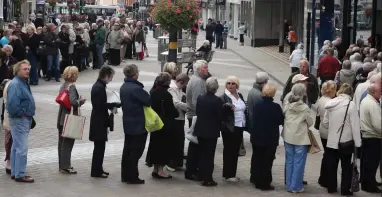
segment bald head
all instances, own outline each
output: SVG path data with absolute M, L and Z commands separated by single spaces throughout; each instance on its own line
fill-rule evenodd
M 369 87 L 368 88 L 368 93 L 372 96 L 377 100 L 379 100 L 381 97 L 381 73 L 379 73 L 371 77 L 370 81 L 371 83 Z
M 309 71 L 309 62 L 306 60 L 301 60 L 300 63 L 300 73 L 304 75 L 308 75 Z

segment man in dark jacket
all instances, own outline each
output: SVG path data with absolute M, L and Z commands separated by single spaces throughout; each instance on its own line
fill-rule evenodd
M 212 19 L 210 19 L 209 18 L 208 23 L 206 26 L 206 30 L 205 28 L 206 34 L 206 40 L 209 40 L 210 42 L 210 46 L 212 45 L 213 41 L 214 25 L 212 23 Z
M 137 66 L 133 64 L 126 66 L 123 71 L 126 78 L 124 83 L 120 89 L 120 93 L 123 115 L 123 125 L 125 136 L 124 146 L 122 158 L 121 181 L 130 184 L 145 184 L 144 180 L 139 179 L 138 166 L 138 162 L 142 155 L 145 147 L 147 136 L 147 132 L 145 128 L 145 119 L 143 107 L 146 106 L 151 106 L 151 100 L 150 96 L 143 88 L 143 84 L 137 81 L 139 74 Z
M 60 60 L 59 54 L 59 50 L 58 48 L 60 41 L 59 37 L 54 33 L 55 26 L 52 24 L 50 24 L 47 29 L 47 33 L 44 35 L 43 39 L 44 43 L 46 46 L 44 53 L 47 57 L 47 77 L 46 81 L 50 81 L 52 76 L 54 76 L 56 81 L 60 83 L 59 77 L 60 79 L 60 68 L 59 64 Z
M 220 47 L 221 50 L 223 46 L 222 45 L 222 40 L 223 42 L 222 35 L 224 30 L 224 26 L 219 22 L 221 21 L 217 21 L 217 24 L 216 24 L 214 32 L 215 32 L 216 40 L 216 48 Z

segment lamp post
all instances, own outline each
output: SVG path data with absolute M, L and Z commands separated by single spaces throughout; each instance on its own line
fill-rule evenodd
M 173 30 L 169 31 L 169 37 L 168 54 L 167 61 L 177 63 L 177 53 L 178 49 L 177 42 L 177 36 L 178 32 L 176 30 Z M 172 0 L 172 3 L 175 3 L 176 1 L 177 0 Z M 181 29 L 180 31 L 182 31 Z

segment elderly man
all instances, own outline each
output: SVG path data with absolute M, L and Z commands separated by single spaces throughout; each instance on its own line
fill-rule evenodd
M 340 71 L 340 62 L 334 56 L 334 50 L 330 48 L 326 50 L 327 54 L 328 55 L 324 57 L 320 60 L 317 71 L 317 77 L 319 77 L 321 79 L 322 85 L 325 81 L 330 80 L 334 80 L 336 74 L 339 69 Z
M 93 69 L 97 69 L 101 68 L 104 63 L 104 62 L 102 54 L 106 37 L 106 31 L 104 25 L 103 19 L 99 19 L 101 18 L 97 19 L 97 23 L 98 27 L 95 38 L 95 42 L 96 52 L 98 59 L 97 64 L 96 62 L 93 66 Z
M 367 91 L 368 87 L 369 87 L 371 78 L 377 73 L 374 72 L 370 72 L 368 75 L 367 80 L 364 82 L 357 85 L 354 94 L 353 99 L 357 107 L 357 108 L 359 112 L 362 96 L 365 91 Z
M 187 110 L 186 115 L 190 128 L 194 122 L 196 114 L 196 108 L 197 100 L 198 96 L 202 95 L 206 93 L 205 84 L 207 79 L 209 75 L 208 70 L 208 63 L 203 60 L 197 60 L 194 65 L 194 69 L 195 71 L 188 84 L 186 91 L 186 96 Z M 199 153 L 199 146 L 195 137 L 191 134 L 186 134 L 186 138 L 190 140 L 188 150 L 186 168 L 185 174 L 185 178 L 189 180 L 195 180 L 195 181 L 199 180 L 198 175 L 197 177 L 198 171 L 198 165 L 199 161 L 198 157 Z
M 265 72 L 258 72 L 255 77 L 256 77 L 256 81 L 253 86 L 253 87 L 248 94 L 247 100 L 248 112 L 249 117 L 253 117 L 253 112 L 257 103 L 262 100 L 263 96 L 262 95 L 262 90 L 264 86 L 268 83 L 269 77 L 267 73 Z M 248 120 L 251 122 L 251 119 Z M 251 123 L 247 124 L 250 125 L 251 125 Z
M 145 147 L 147 136 L 147 132 L 145 128 L 145 118 L 143 108 L 145 106 L 151 106 L 151 101 L 150 96 L 143 88 L 143 84 L 138 81 L 139 72 L 137 66 L 133 64 L 126 66 L 123 71 L 126 78 L 124 83 L 120 89 L 120 96 L 123 114 L 123 125 L 125 136 L 124 146 L 122 158 L 121 171 L 121 176 L 122 182 L 125 182 L 129 184 L 144 184 L 146 181 L 139 179 L 138 162 L 142 155 Z
M 361 172 L 361 184 L 362 190 L 372 193 L 381 193 L 381 189 L 378 188 L 376 180 L 376 174 L 381 158 L 381 140 L 382 136 L 381 129 L 381 106 L 380 102 L 381 96 L 381 73 L 376 74 L 378 75 L 373 76 L 373 83 L 368 88 L 368 94 L 361 103 L 360 110 L 360 115 L 362 138 L 362 145 Z
M 11 133 L 13 140 L 13 144 L 11 150 L 11 177 L 17 182 L 24 182 L 29 183 L 34 182 L 34 179 L 26 175 L 26 170 L 28 146 L 28 137 L 31 127 L 35 113 L 35 102 L 28 83 L 29 75 L 31 66 L 28 61 L 24 60 L 14 65 L 14 70 L 15 77 L 10 83 L 7 90 L 7 101 L 6 108 L 8 112 L 10 125 Z
M 363 65 L 362 60 L 362 56 L 358 53 L 354 53 L 356 54 L 353 54 L 350 58 L 352 65 L 352 69 L 355 73 L 356 72 L 361 68 L 362 68 Z
M 298 73 L 294 73 L 289 77 L 283 92 L 281 99 L 282 103 L 285 99 L 286 95 L 290 92 L 292 87 L 295 83 L 295 82 L 302 81 L 307 81 L 307 93 L 308 105 L 314 104 L 317 101 L 319 93 L 319 86 L 316 77 L 310 73 L 309 72 L 309 62 L 306 60 L 301 60 L 300 63 L 300 72 Z M 295 80 L 293 80 L 296 75 L 297 75 L 300 74 L 306 78 L 307 79 L 301 79 L 304 77 L 295 78 Z

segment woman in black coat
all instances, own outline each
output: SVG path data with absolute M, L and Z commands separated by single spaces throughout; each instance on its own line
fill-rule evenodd
M 91 116 L 90 125 L 89 140 L 94 142 L 94 146 L 92 162 L 91 171 L 91 177 L 107 178 L 110 173 L 103 171 L 103 164 L 105 149 L 106 142 L 108 139 L 108 129 L 111 125 L 112 119 L 110 120 L 108 111 L 116 107 L 120 107 L 120 103 L 107 103 L 106 86 L 108 83 L 112 81 L 115 71 L 111 67 L 107 66 L 103 66 L 99 73 L 99 77 L 96 82 L 93 86 L 91 92 L 92 111 Z M 112 114 L 110 118 L 113 118 Z
M 33 28 L 35 27 L 28 27 L 27 32 L 27 36 L 24 44 L 27 50 L 27 58 L 31 65 L 30 76 L 30 84 L 33 85 L 38 85 L 39 79 L 38 73 L 37 54 L 37 50 L 39 47 L 41 39 L 42 38 L 35 33 L 37 31 Z
M 217 80 L 215 77 L 207 78 L 206 85 L 206 94 L 198 97 L 196 107 L 196 114 L 197 118 L 193 135 L 197 137 L 199 146 L 199 158 L 200 158 L 198 167 L 199 169 L 199 178 L 202 182 L 202 186 L 210 187 L 211 186 L 217 186 L 217 183 L 214 181 L 212 176 L 214 168 L 214 160 L 217 140 L 220 136 L 222 111 L 221 110 L 223 106 L 223 101 L 218 97 L 214 94 L 217 92 L 219 85 Z
M 26 59 L 26 50 L 23 42 L 20 36 L 22 36 L 18 33 L 16 32 L 12 32 L 13 36 L 11 36 L 11 40 L 9 44 L 13 47 L 13 51 L 12 55 L 17 61 L 18 62 Z
M 256 188 L 267 191 L 268 190 L 274 190 L 274 188 L 271 184 L 272 180 L 272 167 L 276 151 L 279 141 L 279 126 L 283 124 L 284 120 L 284 116 L 281 108 L 279 104 L 273 102 L 273 98 L 276 92 L 276 86 L 267 83 L 263 88 L 262 92 L 263 96 L 262 100 L 258 102 L 253 110 L 253 117 L 249 117 L 253 121 L 250 127 L 251 140 L 253 151 L 251 165 L 251 177 L 250 179 L 251 183 L 255 184 Z
M 163 171 L 163 167 L 168 164 L 173 157 L 173 150 L 176 143 L 172 141 L 175 139 L 175 118 L 179 116 L 178 112 L 173 103 L 172 96 L 168 91 L 169 86 L 171 81 L 171 75 L 165 72 L 161 72 L 156 79 L 155 87 L 150 91 L 152 103 L 152 109 L 159 115 L 162 120 L 164 124 L 163 129 L 150 133 L 150 141 L 147 154 L 146 161 L 149 166 L 154 165 L 154 169 L 152 173 L 152 177 L 159 179 L 168 179 L 173 177 L 167 174 Z

